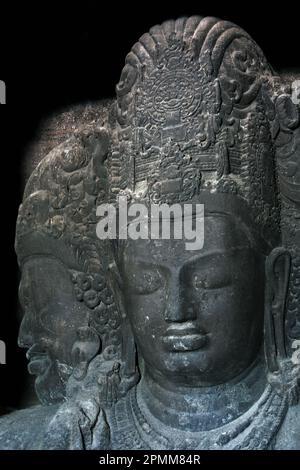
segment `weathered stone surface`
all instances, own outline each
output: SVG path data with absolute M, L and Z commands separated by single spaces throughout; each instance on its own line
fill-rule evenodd
M 22 180 L 26 183 L 29 177 L 41 160 L 55 147 L 68 139 L 75 133 L 77 129 L 88 125 L 97 124 L 101 126 L 107 126 L 109 110 L 113 101 L 107 99 L 99 101 L 75 105 L 71 105 L 65 109 L 58 110 L 46 118 L 43 119 L 35 133 L 33 141 L 28 145 L 23 161 L 23 176 Z
M 291 80 L 275 75 L 258 46 L 245 32 L 233 24 L 212 18 L 191 17 L 167 22 L 145 34 L 129 53 L 117 89 L 117 97 L 105 122 L 81 122 L 74 134 L 54 148 L 33 172 L 27 183 L 17 223 L 16 248 L 22 274 L 20 294 L 25 313 L 19 336 L 19 345 L 28 349 L 29 371 L 36 375 L 36 391 L 44 406 L 15 413 L 0 420 L 0 448 L 99 449 L 300 449 L 299 399 L 300 363 L 296 348 L 300 338 L 300 217 L 300 107 L 291 100 Z M 96 234 L 96 207 L 103 202 L 115 203 L 120 195 L 149 207 L 151 203 L 205 204 L 205 244 L 202 250 L 186 251 L 186 239 L 154 240 L 100 240 Z M 33 423 L 32 440 L 25 423 Z
M 35 450 L 39 449 L 40 441 L 40 437 L 43 433 L 45 428 L 49 425 L 50 419 L 57 411 L 58 407 L 54 405 L 45 407 L 45 406 L 38 405 L 22 410 L 12 412 L 1 418 L 0 434 L 1 450 L 26 450 L 28 449 Z

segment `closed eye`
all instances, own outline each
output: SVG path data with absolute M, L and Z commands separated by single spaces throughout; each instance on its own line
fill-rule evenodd
M 200 272 L 202 273 L 194 273 L 191 278 L 190 282 L 191 286 L 197 290 L 208 289 L 206 290 L 213 289 L 217 289 L 225 287 L 231 285 L 232 281 L 232 277 L 230 272 L 214 272 L 206 273 Z
M 126 273 L 126 282 L 128 290 L 137 295 L 144 295 L 151 294 L 157 291 L 158 289 L 163 287 L 165 283 L 163 274 L 158 269 L 152 268 L 154 269 L 139 269 Z

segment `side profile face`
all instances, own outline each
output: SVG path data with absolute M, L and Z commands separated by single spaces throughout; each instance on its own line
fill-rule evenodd
M 20 302 L 24 312 L 24 316 L 20 328 L 18 341 L 20 346 L 29 349 L 26 354 L 29 361 L 28 368 L 30 374 L 37 375 L 35 385 L 37 394 L 41 402 L 45 404 L 50 404 L 59 402 L 64 398 L 66 381 L 72 369 L 72 348 L 75 342 L 78 328 L 87 323 L 87 312 L 85 307 L 76 300 L 70 273 L 68 269 L 58 259 L 44 256 L 32 256 L 25 261 L 22 268 L 22 275 L 19 290 Z
M 188 251 L 185 247 L 185 240 L 128 240 L 122 254 L 122 264 L 121 268 L 124 285 L 125 304 L 139 351 L 143 358 L 148 371 L 156 376 L 168 379 L 171 383 L 189 386 L 205 386 L 223 383 L 232 379 L 248 368 L 257 357 L 262 342 L 264 306 L 264 258 L 256 249 L 252 248 L 245 231 L 238 227 L 229 216 L 211 215 L 205 218 L 204 235 L 204 248 L 198 251 Z

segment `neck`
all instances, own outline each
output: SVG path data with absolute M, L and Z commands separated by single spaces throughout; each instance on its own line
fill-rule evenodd
M 207 387 L 188 387 L 180 386 L 164 377 L 145 364 L 142 378 L 137 388 L 138 403 L 145 415 L 150 420 L 155 419 L 162 424 L 185 431 L 207 431 L 224 425 L 236 419 L 243 414 L 259 399 L 265 388 L 265 370 L 263 361 L 259 360 L 240 376 L 224 384 Z

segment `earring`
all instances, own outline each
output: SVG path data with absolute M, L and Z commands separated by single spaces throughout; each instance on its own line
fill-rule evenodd
M 74 365 L 74 369 L 73 376 L 78 380 L 82 380 L 86 375 L 89 364 L 92 359 L 96 356 L 100 349 L 101 345 L 101 341 L 98 335 L 94 329 L 88 326 L 84 326 L 77 329 L 77 339 L 74 344 L 72 350 L 72 362 Z

